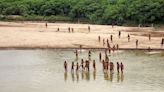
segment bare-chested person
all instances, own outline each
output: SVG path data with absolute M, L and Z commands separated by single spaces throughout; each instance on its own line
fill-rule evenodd
M 149 34 L 149 41 L 151 41 L 151 34 Z
M 68 32 L 70 33 L 70 29 L 71 30 L 69 26 L 68 28 Z
M 99 54 L 99 59 L 101 62 L 102 56 L 101 51 Z
M 90 26 L 88 26 L 88 30 L 90 33 Z
M 105 61 L 103 59 L 102 62 L 103 72 L 105 69 Z
M 109 42 L 107 44 L 108 49 L 110 49 L 111 48 Z
M 78 57 L 78 51 L 76 49 L 75 53 L 76 55 L 76 60 Z
M 71 28 L 73 34 L 74 31 L 74 30 L 75 29 Z
M 110 38 L 111 42 L 113 42 L 113 35 L 111 35 Z
M 119 73 L 119 71 L 120 67 L 119 62 L 117 62 L 117 73 Z
M 81 66 L 83 71 L 85 67 L 84 66 L 84 61 L 85 60 L 81 59 Z
M 98 41 L 101 42 L 101 38 L 102 37 L 98 36 Z
M 61 29 L 57 28 L 57 32 L 61 31 L 59 30 Z
M 94 72 L 96 69 L 96 64 L 94 59 L 93 61 L 93 66 Z
M 113 51 L 114 52 L 116 48 L 114 44 L 112 49 Z
M 164 38 L 162 38 L 161 43 L 161 47 L 163 47 L 164 42 Z
M 119 45 L 117 43 L 116 47 L 117 51 L 119 49 Z
M 105 39 L 103 39 L 103 47 L 105 44 Z
M 128 33 L 128 42 L 130 42 L 130 35 Z
M 118 36 L 120 39 L 121 35 L 121 31 L 119 31 Z
M 79 69 L 79 65 L 77 61 L 76 67 L 76 71 L 77 73 Z
M 89 49 L 88 56 L 89 60 L 91 57 L 91 51 Z
M 121 73 L 123 73 L 124 66 L 122 62 L 121 62 L 120 66 L 121 70 Z
M 74 72 L 74 62 L 72 62 L 71 68 L 71 72 Z
M 46 28 L 48 27 L 47 21 L 45 24 Z
M 64 64 L 65 72 L 67 72 L 67 62 L 65 60 Z
M 90 71 L 89 62 L 87 59 L 85 62 L 85 65 L 86 71 Z
M 113 62 L 110 62 L 110 71 L 112 74 L 114 70 L 114 66 Z
M 136 40 L 136 48 L 138 48 L 138 40 Z

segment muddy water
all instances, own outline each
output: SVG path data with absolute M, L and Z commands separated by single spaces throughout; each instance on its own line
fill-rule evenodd
M 76 72 L 72 73 L 70 69 L 72 61 L 80 63 L 80 58 L 88 59 L 88 51 L 83 49 L 79 56 L 78 60 L 76 60 L 74 50 L 61 50 L 56 50 L 1 50 L 0 53 L 0 92 L 112 92 L 121 92 L 119 91 L 126 92 L 164 92 L 164 52 L 156 52 L 148 53 L 144 51 L 120 51 L 113 53 L 109 56 L 110 61 L 114 62 L 115 66 L 114 74 L 112 75 L 109 73 L 104 74 L 102 70 L 102 64 L 100 63 L 98 53 L 104 51 L 93 51 L 91 57 L 92 61 L 94 58 L 96 61 L 96 72 L 93 72 L 92 66 L 89 73 L 83 72 L 80 70 L 77 74 Z M 125 69 L 123 74 L 117 74 L 116 69 L 116 61 L 124 63 Z M 65 73 L 63 67 L 63 63 L 66 59 L 68 62 L 68 71 L 69 72 Z

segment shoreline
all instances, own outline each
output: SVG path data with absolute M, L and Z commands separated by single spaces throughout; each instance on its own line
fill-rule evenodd
M 62 48 L 58 47 L 60 48 L 52 47 L 0 47 L 0 50 L 38 50 L 36 49 L 40 50 L 51 49 L 61 49 L 66 50 L 73 49 L 77 49 L 90 50 L 104 50 L 109 48 L 70 48 L 72 47 L 68 48 Z M 164 51 L 164 48 L 153 48 L 149 50 L 150 49 L 142 48 L 118 48 L 120 49 L 115 49 L 115 51 L 120 50 L 140 50 L 153 51 Z

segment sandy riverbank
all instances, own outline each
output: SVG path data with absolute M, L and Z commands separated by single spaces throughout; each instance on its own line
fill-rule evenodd
M 164 45 L 162 48 L 161 45 L 161 39 L 164 38 L 164 33 L 163 29 L 158 30 L 160 31 L 155 31 L 155 29 L 151 27 L 140 28 L 136 27 L 132 27 L 114 26 L 114 28 L 111 27 L 113 26 L 107 25 L 99 25 L 81 24 L 58 23 L 48 23 L 48 28 L 45 27 L 45 23 L 23 22 L 18 23 L 12 22 L 0 22 L 0 47 L 1 49 L 10 48 L 57 48 L 79 48 L 80 44 L 84 48 L 105 48 L 108 46 L 103 46 L 102 41 L 102 39 L 107 39 L 108 37 L 111 46 L 114 45 L 118 44 L 120 48 L 125 49 L 123 48 L 130 49 L 135 49 L 136 47 L 135 42 L 137 38 L 139 40 L 139 44 L 138 48 L 143 49 L 148 49 L 146 48 L 150 47 L 153 49 L 163 49 L 164 51 Z M 69 33 L 68 31 L 68 27 L 74 28 L 74 33 Z M 127 35 L 130 34 L 131 38 L 130 42 L 128 42 Z M 113 43 L 110 42 L 110 35 L 113 35 Z M 148 36 L 148 34 L 152 34 L 151 41 L 149 41 Z M 98 42 L 98 38 L 99 34 L 101 37 L 101 43 Z M 121 31 L 121 38 L 118 37 L 118 31 Z M 88 32 L 88 25 L 91 27 L 91 32 Z M 57 28 L 60 28 L 60 32 L 56 32 Z

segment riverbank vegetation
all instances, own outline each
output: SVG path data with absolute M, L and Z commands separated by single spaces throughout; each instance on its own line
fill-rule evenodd
M 118 25 L 127 24 L 143 24 L 160 23 L 164 23 L 164 0 L 0 0 L 0 20 L 15 20 L 22 21 L 26 20 L 31 21 L 47 21 L 54 22 L 58 21 L 71 22 L 83 22 L 99 24 L 111 24 L 113 23 Z

